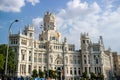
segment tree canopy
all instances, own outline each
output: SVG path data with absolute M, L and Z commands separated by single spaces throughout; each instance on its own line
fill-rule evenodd
M 35 68 L 32 72 L 32 76 L 33 78 L 38 77 L 38 73 L 36 69 Z
M 40 78 L 43 78 L 44 76 L 44 72 L 40 70 L 39 69 L 39 73 L 38 74 Z
M 5 71 L 5 64 L 7 51 L 7 45 L 3 44 L 0 44 L 0 69 L 3 75 L 4 69 Z M 16 60 L 15 59 L 15 54 L 11 47 L 9 47 L 8 56 L 8 64 L 7 62 L 8 69 L 6 70 L 10 71 L 8 72 L 15 71 Z M 3 72 L 2 72 L 2 71 L 3 71 Z
M 0 54 L 0 71 L 4 69 L 4 63 L 5 63 L 4 59 L 4 55 L 2 54 Z

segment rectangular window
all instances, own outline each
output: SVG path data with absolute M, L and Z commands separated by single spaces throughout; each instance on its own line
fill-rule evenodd
M 94 60 L 96 57 L 96 55 L 94 55 Z
M 83 40 L 83 43 L 85 43 L 85 40 Z
M 72 76 L 72 68 L 70 68 L 70 73 Z
M 41 66 L 39 66 L 39 70 L 41 70 Z
M 23 73 L 26 73 L 26 65 L 23 65 Z
M 84 55 L 84 58 L 86 58 L 86 55 Z
M 29 56 L 29 61 L 33 61 L 31 59 L 31 56 Z
M 80 64 L 80 59 L 78 59 L 78 64 Z
M 52 40 L 55 40 L 55 37 L 52 37 Z
M 14 38 L 12 39 L 10 39 L 10 43 L 13 44 L 18 44 L 18 39 Z
M 70 54 L 70 63 L 73 64 L 74 63 L 73 58 L 72 54 L 71 56 Z
M 84 64 L 86 64 L 86 60 L 84 60 Z
M 31 58 L 32 54 L 32 51 L 29 51 L 29 61 L 32 61 L 32 56 Z
M 14 39 L 14 44 L 17 44 L 17 39 Z
M 44 62 L 47 63 L 47 59 L 46 57 Z
M 70 62 L 72 65 L 74 63 L 73 59 L 71 59 Z
M 96 59 L 96 64 L 98 64 L 98 59 Z
M 34 57 L 34 62 L 37 62 L 37 57 Z
M 31 65 L 29 65 L 28 68 L 28 72 L 30 75 L 31 71 Z
M 34 53 L 34 62 L 37 62 L 37 53 Z
M 74 69 L 74 74 L 76 75 L 77 74 L 76 69 L 75 67 Z
M 47 54 L 44 54 L 43 57 L 43 62 L 46 63 L 47 63 Z
M 80 68 L 79 68 L 78 72 L 79 76 L 81 72 L 80 73 Z
M 74 64 L 76 64 L 76 58 L 74 61 Z
M 38 62 L 42 63 L 40 62 L 42 62 L 42 58 L 38 58 Z
M 80 56 L 78 56 L 78 64 L 80 64 Z
M 32 35 L 34 34 L 30 33 L 30 37 L 34 36 Z
M 42 60 L 42 53 L 39 53 L 38 58 L 38 62 L 40 62 L 41 64 Z
M 99 46 L 93 46 L 93 51 L 99 51 L 99 49 L 100 51 Z
M 95 75 L 96 73 L 96 66 L 95 68 Z

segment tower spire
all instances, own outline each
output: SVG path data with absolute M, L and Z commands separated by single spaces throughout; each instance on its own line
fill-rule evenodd
M 103 37 L 101 35 L 99 38 L 99 43 L 102 44 L 104 50 L 105 48 L 104 49 Z
M 43 19 L 44 23 L 43 26 L 44 24 L 44 31 L 49 30 L 56 30 L 56 24 L 55 15 L 54 14 L 49 12 L 50 11 L 47 11 L 44 16 L 44 21 Z

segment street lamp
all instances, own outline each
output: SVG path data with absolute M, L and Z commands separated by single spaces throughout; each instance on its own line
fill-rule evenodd
M 64 58 L 65 54 L 64 56 L 65 50 L 65 46 L 66 38 L 64 39 L 63 48 L 63 78 L 62 79 L 64 80 L 65 78 L 65 65 Z
M 8 31 L 8 39 L 7 52 L 6 57 L 5 70 L 5 75 L 7 75 L 7 68 L 8 58 L 9 46 L 9 42 L 10 30 L 12 26 L 15 22 L 19 22 L 18 21 L 17 19 L 13 21 L 10 25 Z

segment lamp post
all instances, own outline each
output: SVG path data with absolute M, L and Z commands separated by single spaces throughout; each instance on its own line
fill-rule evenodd
M 64 64 L 65 66 L 64 59 L 64 49 L 63 50 L 63 80 L 65 79 L 65 67 Z M 64 44 L 63 47 L 64 48 Z
M 64 80 L 65 78 L 65 64 L 64 59 L 65 47 L 66 37 L 63 44 L 63 78 L 62 79 Z
M 19 22 L 18 21 L 17 19 L 13 21 L 10 25 L 8 31 L 8 39 L 7 52 L 6 57 L 5 70 L 5 75 L 7 75 L 7 70 L 8 58 L 9 46 L 9 42 L 10 30 L 12 26 L 15 22 Z

